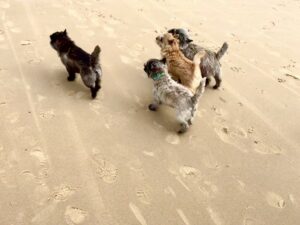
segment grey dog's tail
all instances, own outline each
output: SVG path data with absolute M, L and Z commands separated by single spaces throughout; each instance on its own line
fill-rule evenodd
M 222 46 L 218 52 L 216 53 L 216 57 L 219 61 L 220 60 L 227 50 L 228 49 L 228 45 L 225 41 Z
M 96 46 L 95 47 L 92 53 L 91 54 L 90 62 L 92 67 L 93 67 L 99 63 L 99 55 L 101 51 L 101 49 L 98 45 Z
M 195 105 L 197 104 L 199 99 L 202 95 L 204 93 L 206 81 L 206 76 L 204 79 L 203 77 L 200 83 L 195 92 L 194 97 L 193 95 L 191 99 L 194 106 Z

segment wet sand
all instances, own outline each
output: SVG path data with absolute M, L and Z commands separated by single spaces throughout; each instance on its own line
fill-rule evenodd
M 300 33 L 300 2 L 295 0 L 252 1 L 216 0 L 209 1 L 133 0 L 110 1 L 106 0 L 75 1 L 65 0 L 0 0 L 0 155 L 0 225 L 60 225 L 64 224 L 111 225 L 298 225 L 300 220 L 300 59 L 299 47 Z M 199 105 L 199 109 L 193 126 L 185 135 L 179 136 L 174 132 L 178 127 L 173 111 L 165 106 L 155 113 L 146 110 L 152 99 L 152 83 L 143 72 L 143 63 L 149 58 L 160 57 L 159 50 L 154 41 L 155 36 L 175 27 L 183 27 L 190 30 L 191 36 L 196 43 L 216 51 L 227 40 L 230 51 L 222 58 L 223 84 L 220 90 L 207 89 Z M 91 100 L 89 91 L 78 77 L 75 82 L 68 82 L 66 72 L 55 52 L 49 45 L 49 35 L 55 31 L 66 29 L 79 46 L 91 53 L 96 43 L 102 47 L 101 60 L 103 71 L 103 88 L 96 100 Z

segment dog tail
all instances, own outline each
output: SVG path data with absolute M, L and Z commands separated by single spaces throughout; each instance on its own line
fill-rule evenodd
M 94 50 L 91 54 L 90 62 L 92 67 L 93 67 L 99 63 L 99 55 L 101 51 L 101 49 L 98 45 L 96 46 L 95 46 Z
M 220 60 L 227 50 L 229 46 L 228 45 L 225 41 L 222 46 L 216 54 L 216 57 L 219 61 Z
M 194 106 L 197 105 L 199 98 L 201 97 L 205 90 L 206 78 L 207 77 L 203 78 L 201 79 L 203 80 L 201 80 L 199 85 L 196 90 L 194 96 L 193 95 L 191 99 Z

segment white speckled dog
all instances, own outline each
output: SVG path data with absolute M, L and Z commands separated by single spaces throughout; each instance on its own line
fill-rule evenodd
M 171 78 L 167 71 L 166 65 L 164 60 L 150 59 L 144 66 L 144 70 L 147 74 L 149 78 L 153 79 L 154 83 L 154 87 L 153 91 L 154 99 L 153 103 L 148 106 L 151 111 L 156 111 L 160 104 L 165 104 L 173 108 L 175 108 L 177 117 L 180 123 L 181 128 L 178 133 L 185 133 L 191 124 L 196 110 L 199 98 L 201 97 L 205 89 L 205 78 L 202 79 L 194 94 L 186 87 L 178 83 Z M 200 70 L 198 66 L 197 67 L 200 74 Z

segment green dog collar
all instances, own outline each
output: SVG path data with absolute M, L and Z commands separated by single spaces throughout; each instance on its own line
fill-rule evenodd
M 158 73 L 154 73 L 152 76 L 152 79 L 156 81 L 157 80 L 158 80 L 165 76 L 165 73 L 163 72 L 156 72 Z

